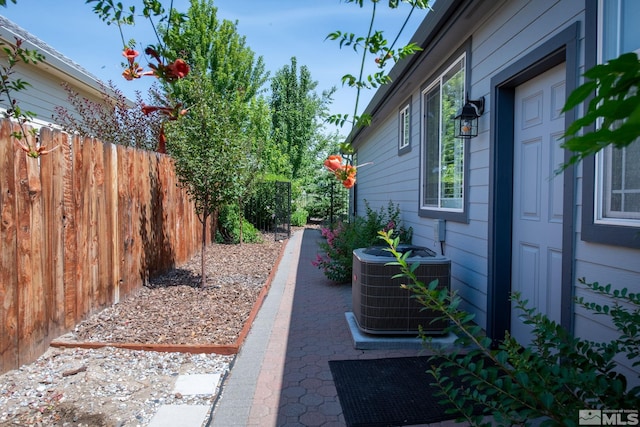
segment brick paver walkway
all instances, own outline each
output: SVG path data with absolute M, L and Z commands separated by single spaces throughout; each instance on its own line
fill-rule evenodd
M 331 284 L 320 270 L 311 265 L 318 252 L 318 243 L 321 238 L 319 230 L 305 229 L 302 236 L 294 236 L 289 242 L 292 258 L 277 312 L 263 354 L 255 363 L 261 363 L 254 390 L 247 390 L 246 399 L 252 398 L 247 421 L 238 420 L 238 425 L 257 427 L 322 426 L 346 426 L 328 363 L 329 360 L 412 356 L 426 354 L 421 350 L 355 350 L 344 313 L 351 311 L 351 286 Z M 439 426 L 459 425 L 452 422 L 435 424 Z M 232 370 L 230 379 L 233 380 L 235 366 Z M 225 399 L 223 390 L 222 405 Z

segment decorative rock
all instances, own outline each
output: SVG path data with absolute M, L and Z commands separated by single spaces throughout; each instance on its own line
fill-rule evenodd
M 0 376 L 0 425 L 67 426 L 91 425 L 96 426 L 122 426 L 126 425 L 147 426 L 161 405 L 183 404 L 212 406 L 216 395 L 184 395 L 173 390 L 178 376 L 186 374 L 223 374 L 227 372 L 233 357 L 214 354 L 167 353 L 128 350 L 108 347 L 97 349 L 51 349 L 33 363 L 8 372 Z M 85 367 L 80 373 L 64 376 L 63 373 L 80 366 Z

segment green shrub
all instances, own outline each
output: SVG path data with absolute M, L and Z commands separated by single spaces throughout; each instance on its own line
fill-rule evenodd
M 640 295 L 593 283 L 580 282 L 596 293 L 612 299 L 613 306 L 605 306 L 577 299 L 577 303 L 595 315 L 608 316 L 620 335 L 608 342 L 596 342 L 574 337 L 560 325 L 526 305 L 517 295 L 512 296 L 527 325 L 531 325 L 533 338 L 530 345 L 523 347 L 512 337 L 507 336 L 497 349 L 491 349 L 491 340 L 483 335 L 482 329 L 473 323 L 473 316 L 459 309 L 460 298 L 446 289 L 437 289 L 437 281 L 427 284 L 420 282 L 406 261 L 407 254 L 403 255 L 394 250 L 400 242 L 388 232 L 381 232 L 381 237 L 388 245 L 408 283 L 403 286 L 413 291 L 418 301 L 427 308 L 442 313 L 440 318 L 452 322 L 448 331 L 457 334 L 456 344 L 471 351 L 464 354 L 461 350 L 447 351 L 434 349 L 448 361 L 429 370 L 446 402 L 454 404 L 456 413 L 463 414 L 458 420 L 474 425 L 492 425 L 483 418 L 491 416 L 491 421 L 501 425 L 529 425 L 578 426 L 580 410 L 626 409 L 637 410 L 640 399 L 640 386 L 630 388 L 626 377 L 617 371 L 619 358 L 624 355 L 636 367 L 640 366 Z M 456 387 L 451 379 L 442 373 L 443 368 L 453 368 L 465 387 Z M 475 409 L 481 409 L 481 414 L 471 412 Z
M 366 217 L 357 217 L 348 223 L 339 222 L 328 228 L 322 228 L 322 235 L 327 239 L 319 244 L 325 254 L 318 254 L 313 265 L 323 270 L 326 277 L 333 281 L 340 283 L 346 283 L 351 280 L 352 274 L 353 250 L 359 248 L 372 246 L 381 244 L 377 237 L 380 230 L 395 229 L 400 240 L 404 243 L 411 243 L 412 229 L 406 230 L 401 224 L 399 207 L 390 201 L 386 210 L 382 206 L 377 212 L 370 208 L 369 204 L 365 200 L 366 212 Z
M 307 223 L 308 218 L 309 214 L 308 213 L 305 209 L 301 208 L 298 208 L 292 213 L 291 218 L 291 225 L 294 226 L 305 226 Z
M 278 211 L 275 201 L 277 200 L 278 183 L 282 181 L 275 177 L 269 177 L 269 179 L 256 184 L 251 196 L 244 202 L 244 216 L 253 224 L 264 231 L 272 230 L 274 226 L 274 219 Z
M 221 210 L 218 219 L 218 229 L 216 233 L 216 242 L 223 243 L 240 243 L 240 225 L 239 208 L 235 205 L 228 205 Z M 243 219 L 242 240 L 245 243 L 260 243 L 262 240 L 262 235 L 254 226 L 245 219 Z

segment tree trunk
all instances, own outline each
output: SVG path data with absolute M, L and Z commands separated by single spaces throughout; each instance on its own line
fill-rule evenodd
M 201 253 L 201 279 L 200 288 L 205 288 L 206 278 L 205 259 L 206 239 L 207 221 L 208 215 L 203 216 L 202 227 Z
M 243 215 L 243 207 L 242 198 L 240 198 L 239 201 L 239 241 L 241 247 L 243 243 Z

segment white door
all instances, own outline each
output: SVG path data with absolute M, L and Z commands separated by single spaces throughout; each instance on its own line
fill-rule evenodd
M 523 300 L 528 300 L 527 307 L 534 307 L 555 321 L 560 322 L 561 302 L 563 191 L 562 175 L 554 176 L 554 172 L 564 159 L 559 139 L 564 131 L 564 116 L 561 111 L 565 101 L 565 65 L 562 64 L 517 87 L 515 93 L 514 154 L 512 272 L 512 292 L 519 292 Z M 524 346 L 531 340 L 531 326 L 523 323 L 521 312 L 516 310 L 512 302 L 511 321 L 511 334 Z

